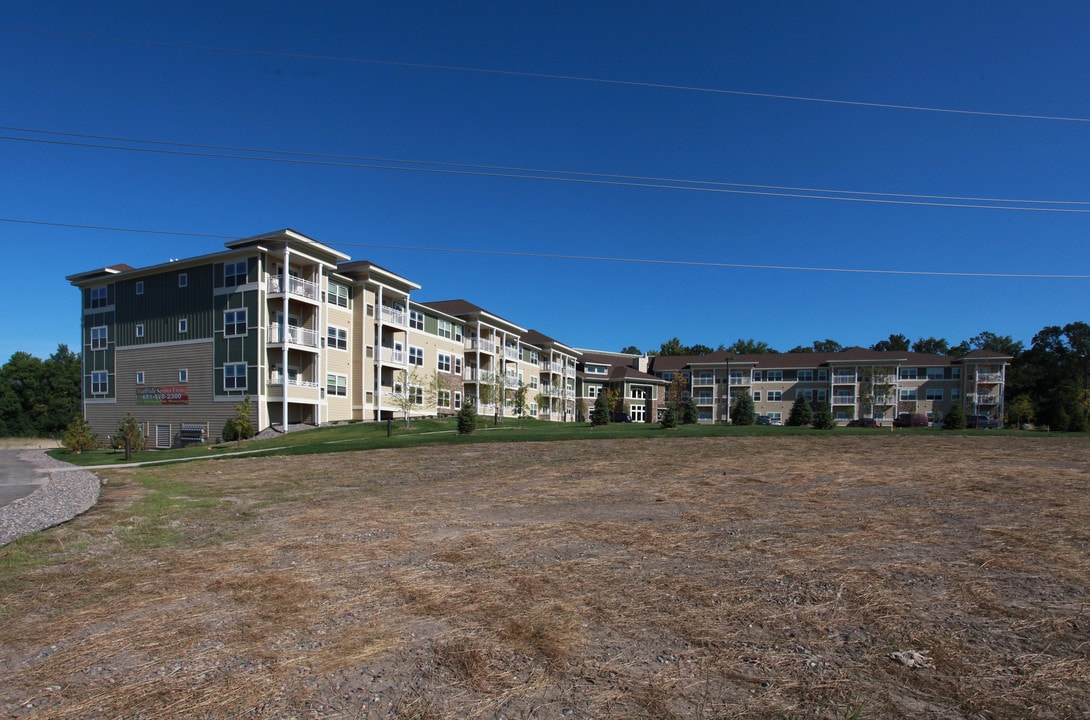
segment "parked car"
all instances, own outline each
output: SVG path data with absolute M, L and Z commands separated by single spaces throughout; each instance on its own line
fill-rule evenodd
M 972 429 L 999 429 L 999 423 L 997 419 L 984 415 L 970 415 L 966 417 L 966 427 Z
M 875 418 L 860 418 L 858 419 L 854 419 L 848 422 L 848 427 L 857 427 L 874 428 L 881 426 Z
M 766 415 L 759 415 L 756 419 L 756 425 L 773 425 L 772 418 Z
M 893 426 L 901 428 L 912 427 L 930 427 L 930 422 L 927 415 L 922 413 L 900 413 L 893 422 Z

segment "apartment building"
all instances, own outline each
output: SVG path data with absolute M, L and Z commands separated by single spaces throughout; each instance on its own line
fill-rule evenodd
M 226 243 L 224 251 L 143 268 L 121 264 L 72 275 L 66 278 L 81 291 L 84 412 L 96 433 L 108 437 L 127 413 L 136 418 L 153 448 L 214 440 L 247 395 L 251 401 L 251 418 L 258 429 L 296 424 L 315 425 L 457 412 L 465 401 L 472 401 L 483 414 L 512 415 L 519 385 L 527 385 L 528 414 L 550 420 L 574 420 L 577 352 L 539 332 L 526 329 L 463 300 L 421 304 L 411 297 L 421 285 L 368 261 L 357 261 L 294 230 L 287 229 Z
M 525 415 L 553 421 L 584 421 L 599 394 L 612 390 L 620 399 L 620 411 L 636 422 L 656 422 L 665 406 L 665 388 L 678 373 L 685 376 L 701 422 L 729 422 L 731 402 L 743 391 L 752 395 L 757 413 L 784 420 L 800 393 L 814 403 L 829 402 L 838 423 L 860 418 L 892 419 L 902 412 L 925 413 L 937 420 L 957 402 L 969 413 L 1002 419 L 1007 357 L 979 350 L 960 358 L 905 352 L 881 352 L 855 348 L 836 353 L 675 356 L 652 357 L 576 349 L 462 299 L 419 303 L 413 296 L 421 285 L 368 261 L 358 261 L 291 229 L 226 242 L 224 251 L 143 268 L 119 264 L 67 277 L 81 292 L 84 412 L 95 432 L 108 437 L 125 414 L 132 414 L 154 448 L 214 440 L 247 396 L 252 420 L 258 429 L 456 413 L 467 402 L 484 415 L 514 416 L 518 392 L 525 392 Z
M 911 352 L 877 351 L 855 347 L 836 353 L 780 353 L 737 355 L 721 352 L 700 356 L 663 356 L 651 358 L 651 373 L 669 382 L 678 373 L 685 376 L 701 422 L 730 422 L 730 406 L 742 391 L 751 394 L 757 414 L 786 421 L 794 401 L 801 394 L 814 404 L 828 402 L 839 425 L 861 417 L 891 421 L 901 413 L 922 413 L 938 421 L 958 402 L 968 414 L 984 415 L 1002 420 L 1006 370 L 1011 357 L 986 351 L 975 351 L 959 358 Z

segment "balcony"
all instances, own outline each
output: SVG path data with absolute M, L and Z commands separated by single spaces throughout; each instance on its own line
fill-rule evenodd
M 553 374 L 563 374 L 564 366 L 558 363 L 547 361 L 543 361 L 539 363 L 539 367 L 543 372 L 547 372 Z
M 473 350 L 495 354 L 496 350 L 496 346 L 494 342 L 478 338 L 465 338 L 465 348 L 468 350 Z
M 831 400 L 832 405 L 854 405 L 856 400 L 855 396 L 849 395 L 834 395 Z
M 699 406 L 713 406 L 715 403 L 715 398 L 711 395 L 698 395 L 695 399 L 696 404 Z
M 896 384 L 897 377 L 893 375 L 874 375 L 871 379 L 874 385 L 891 385 Z
M 304 298 L 315 301 L 319 301 L 321 296 L 320 286 L 316 283 L 293 276 L 289 276 L 287 284 L 287 291 L 289 295 Z M 284 292 L 285 282 L 284 284 L 283 276 L 275 275 L 269 277 L 269 294 L 280 294 Z
M 731 376 L 729 379 L 729 386 L 741 386 L 750 384 L 749 379 L 745 377 L 741 377 Z
M 390 306 L 382 305 L 380 308 L 380 318 L 383 323 L 403 328 L 407 326 L 406 313 L 402 310 Z
M 319 348 L 321 337 L 316 331 L 298 326 L 287 325 L 287 344 L 311 348 Z M 271 323 L 268 332 L 268 344 L 284 344 L 284 326 L 280 323 Z
M 521 355 L 517 347 L 504 346 L 504 355 L 505 359 L 517 361 L 521 360 Z
M 833 376 L 832 380 L 833 384 L 855 384 L 856 380 L 856 376 L 854 374 L 850 375 L 845 375 L 839 374 Z
M 382 362 L 386 364 L 405 365 L 406 361 L 406 354 L 404 350 L 397 349 L 384 346 L 380 348 L 380 358 Z
M 692 382 L 693 386 L 712 386 L 716 383 L 713 375 L 709 376 L 699 376 L 694 378 Z
M 979 405 L 994 405 L 999 403 L 999 396 L 992 394 L 977 394 L 974 399 L 974 402 Z
M 1001 383 L 1003 380 L 1003 375 L 1000 373 L 981 372 L 976 374 L 976 383 Z
M 520 382 L 517 376 L 506 375 L 504 378 L 504 386 L 508 388 L 513 388 L 518 389 Z

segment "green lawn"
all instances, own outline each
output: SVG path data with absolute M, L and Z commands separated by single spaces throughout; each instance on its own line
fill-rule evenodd
M 695 424 L 664 431 L 657 423 L 613 423 L 600 427 L 592 427 L 587 423 L 560 423 L 531 420 L 502 419 L 495 426 L 492 419 L 482 415 L 476 432 L 468 436 L 457 435 L 455 418 L 413 420 L 407 428 L 403 420 L 393 421 L 388 428 L 386 423 L 360 423 L 302 431 L 267 440 L 198 445 L 169 450 L 155 450 L 133 453 L 132 462 L 160 462 L 219 457 L 241 452 L 264 455 L 286 455 L 320 453 L 441 444 L 521 441 L 527 442 L 582 439 L 692 437 L 813 435 L 890 435 L 890 428 L 837 428 L 821 432 L 809 427 L 743 426 Z M 74 455 L 59 449 L 48 452 L 53 457 L 79 466 L 96 466 L 125 463 L 123 451 L 101 449 Z M 895 433 L 940 434 L 946 431 L 923 428 L 919 429 L 897 429 Z M 953 431 L 964 433 L 1017 434 L 1017 431 Z

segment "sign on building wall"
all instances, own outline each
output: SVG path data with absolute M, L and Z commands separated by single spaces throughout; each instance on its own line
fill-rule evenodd
M 188 386 L 157 386 L 155 387 L 143 387 L 137 388 L 136 404 L 141 405 L 188 405 Z

